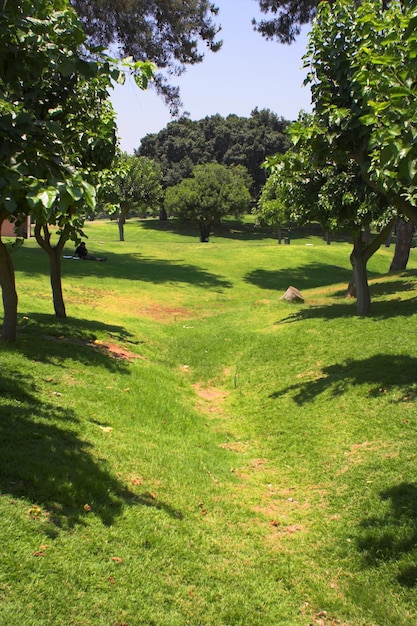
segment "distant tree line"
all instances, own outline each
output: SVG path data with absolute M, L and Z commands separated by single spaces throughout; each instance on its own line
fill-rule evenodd
M 162 183 L 164 188 L 175 186 L 183 180 L 192 176 L 194 166 L 213 162 L 224 165 L 245 167 L 252 179 L 251 194 L 254 199 L 258 198 L 260 191 L 266 180 L 267 175 L 262 165 L 266 157 L 278 153 L 285 153 L 289 146 L 289 141 L 285 131 L 290 123 L 267 109 L 259 110 L 255 108 L 248 118 L 233 114 L 223 117 L 218 114 L 196 121 L 184 117 L 177 121 L 171 122 L 158 133 L 145 135 L 140 146 L 135 152 L 136 156 L 145 156 L 158 162 L 161 167 L 163 176 Z

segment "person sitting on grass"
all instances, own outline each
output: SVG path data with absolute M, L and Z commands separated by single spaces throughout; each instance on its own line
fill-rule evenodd
M 107 259 L 106 257 L 97 257 L 88 253 L 88 251 L 84 242 L 81 242 L 77 247 L 75 251 L 75 254 L 82 260 L 104 261 L 108 260 Z

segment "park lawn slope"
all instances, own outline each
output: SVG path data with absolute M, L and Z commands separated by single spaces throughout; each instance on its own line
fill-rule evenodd
M 318 238 L 296 240 L 286 247 L 266 239 L 234 237 L 216 237 L 210 244 L 198 244 L 192 236 L 135 222 L 128 224 L 125 243 L 117 242 L 115 224 L 99 222 L 87 225 L 88 247 L 109 257 L 107 263 L 62 262 L 69 319 L 59 322 L 52 314 L 45 254 L 29 241 L 15 257 L 20 305 L 18 344 L 1 350 L 0 503 L 3 528 L 0 580 L 0 622 L 12 625 L 108 625 L 301 626 L 312 624 L 360 626 L 408 625 L 416 621 L 416 425 L 416 262 L 414 249 L 406 273 L 385 275 L 393 250 L 381 250 L 369 264 L 374 313 L 369 319 L 356 318 L 354 302 L 343 298 L 349 276 L 349 246 L 341 241 L 326 247 Z M 305 304 L 292 306 L 279 298 L 291 283 L 303 292 Z

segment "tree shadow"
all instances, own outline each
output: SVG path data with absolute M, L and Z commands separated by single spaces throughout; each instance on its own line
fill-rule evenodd
M 310 264 L 293 268 L 288 268 L 275 271 L 259 269 L 252 271 L 245 276 L 245 281 L 255 285 L 263 289 L 268 289 L 278 291 L 284 291 L 291 285 L 300 290 L 325 286 L 342 282 L 346 282 L 347 286 L 351 274 L 351 270 L 322 263 L 310 263 Z
M 259 227 L 252 223 L 247 223 L 236 220 L 228 220 L 219 224 L 213 226 L 211 230 L 210 239 L 215 238 L 224 238 L 239 241 L 255 241 L 270 240 L 275 238 L 270 229 Z M 139 223 L 141 229 L 150 230 L 157 232 L 168 232 L 179 236 L 199 238 L 199 230 L 197 225 L 190 222 L 186 222 L 176 219 L 171 219 L 164 221 L 153 219 L 141 220 Z
M 381 500 L 389 502 L 390 508 L 380 517 L 375 516 L 366 518 L 360 524 L 360 536 L 357 541 L 357 546 L 363 557 L 365 566 L 374 568 L 389 561 L 397 562 L 408 555 L 408 563 L 399 566 L 397 580 L 402 586 L 410 588 L 417 586 L 417 483 L 408 483 L 404 482 L 380 493 Z M 413 557 L 414 563 L 410 564 L 409 559 Z
M 100 263 L 85 261 L 63 260 L 63 276 L 75 278 L 87 275 L 99 278 L 108 277 L 124 280 L 131 280 L 149 282 L 154 284 L 177 283 L 190 284 L 205 288 L 227 289 L 232 287 L 232 283 L 226 279 L 222 277 L 207 271 L 201 267 L 179 261 L 175 263 L 143 256 L 139 253 L 135 254 L 123 254 L 123 262 L 120 262 L 120 255 L 113 255 L 109 253 L 107 263 Z
M 276 325 L 282 324 L 293 323 L 309 319 L 319 319 L 325 321 L 329 321 L 335 319 L 351 317 L 357 315 L 356 300 L 353 298 L 347 298 L 345 294 L 339 293 L 340 297 L 343 298 L 343 302 L 332 303 L 322 306 L 305 306 L 299 307 L 290 315 L 276 322 Z M 416 305 L 417 301 L 417 297 L 413 297 L 406 300 L 397 296 L 390 300 L 380 301 L 373 301 L 371 305 L 371 313 L 369 318 L 374 320 L 408 316 L 415 315 L 417 311 Z
M 417 398 L 417 380 L 415 374 L 417 370 L 417 358 L 404 355 L 377 354 L 369 358 L 357 360 L 347 360 L 343 363 L 331 365 L 314 374 L 315 379 L 309 381 L 296 383 L 271 394 L 270 397 L 275 399 L 289 393 L 294 393 L 293 399 L 299 405 L 303 405 L 312 401 L 318 396 L 326 391 L 336 398 L 343 394 L 349 386 L 367 384 L 369 397 L 377 397 L 386 390 L 398 389 L 403 391 L 403 398 L 408 400 Z
M 56 366 L 66 367 L 66 359 L 70 358 L 79 362 L 81 366 L 96 364 L 115 372 L 127 371 L 130 361 L 115 358 L 113 354 L 106 350 L 100 342 L 96 342 L 98 337 L 104 334 L 116 343 L 130 344 L 133 348 L 141 343 L 129 332 L 124 327 L 78 318 L 70 318 L 60 319 L 53 315 L 34 313 L 19 318 L 18 344 L 16 348 L 29 359 L 35 361 L 40 360 L 38 339 L 42 338 L 43 346 L 41 359 L 43 363 L 52 363 Z
M 66 529 L 85 524 L 87 515 L 95 515 L 106 525 L 111 525 L 120 514 L 124 506 L 144 505 L 165 510 L 170 515 L 181 520 L 182 514 L 163 502 L 153 500 L 149 494 L 138 495 L 128 490 L 105 466 L 105 461 L 95 458 L 92 446 L 78 436 L 76 430 L 80 420 L 71 409 L 39 400 L 34 380 L 17 372 L 2 372 L 0 376 L 0 492 L 16 498 L 24 498 L 33 505 L 28 514 L 38 520 L 43 531 L 52 538 L 58 535 L 60 529 Z

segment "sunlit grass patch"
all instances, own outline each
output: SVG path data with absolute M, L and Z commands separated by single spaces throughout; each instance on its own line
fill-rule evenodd
M 312 624 L 360 626 L 409 626 L 416 621 L 415 445 L 416 429 L 416 258 L 412 250 L 409 271 L 387 276 L 392 249 L 382 249 L 370 264 L 373 313 L 367 320 L 355 316 L 355 304 L 343 296 L 350 276 L 348 243 L 338 242 L 327 247 L 318 237 L 294 239 L 289 246 L 280 246 L 271 238 L 231 223 L 208 244 L 199 244 L 191 230 L 183 234 L 177 224 L 131 222 L 126 229 L 126 243 L 117 242 L 117 224 L 100 221 L 86 225 L 89 249 L 107 254 L 108 263 L 63 262 L 63 280 L 69 319 L 53 318 L 45 254 L 30 240 L 15 256 L 20 303 L 18 344 L 0 351 L 0 507 L 3 531 L 0 576 L 0 622 L 14 626 L 76 625 L 241 626 L 306 626 Z M 293 305 L 280 299 L 290 284 L 304 292 L 305 304 Z

